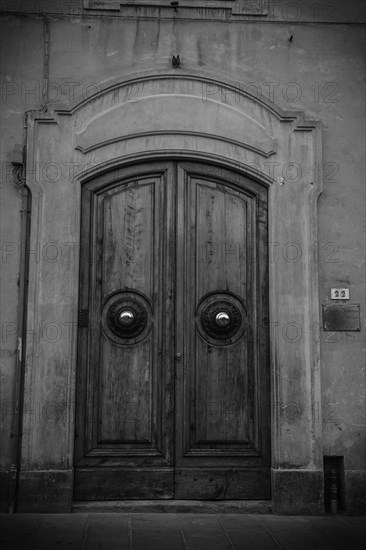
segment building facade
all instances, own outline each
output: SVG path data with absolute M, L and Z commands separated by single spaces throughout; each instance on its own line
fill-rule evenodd
M 69 512 L 76 503 L 108 501 L 217 501 L 239 506 L 244 502 L 278 513 L 364 512 L 366 503 L 364 330 L 365 112 L 365 7 L 363 2 L 262 0 L 150 0 L 129 2 L 110 0 L 1 2 L 2 52 L 2 144 L 1 151 L 2 267 L 1 462 L 2 510 Z

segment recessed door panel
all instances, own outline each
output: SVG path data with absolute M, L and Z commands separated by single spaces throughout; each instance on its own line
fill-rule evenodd
M 103 220 L 102 279 L 102 290 L 104 298 L 116 289 L 127 288 L 133 288 L 151 297 L 154 287 L 154 251 L 154 243 L 159 240 L 159 234 L 155 235 L 154 220 L 160 216 L 159 192 L 161 184 L 160 180 L 147 178 L 139 183 L 130 183 L 102 195 L 99 199 L 102 203 L 101 208 Z M 156 230 L 160 229 L 158 224 Z
M 248 316 L 247 289 L 247 240 L 250 235 L 251 219 L 250 201 L 247 197 L 219 184 L 209 184 L 204 180 L 193 179 L 187 182 L 192 192 L 192 206 L 195 205 L 195 215 L 191 220 L 190 236 L 195 233 L 196 254 L 193 247 L 189 246 L 192 280 L 196 279 L 195 289 L 196 301 L 205 303 L 196 309 L 196 328 L 186 319 L 187 331 L 191 341 L 190 347 L 195 349 L 194 361 L 196 365 L 194 378 L 191 383 L 196 409 L 194 413 L 193 426 L 197 426 L 195 441 L 191 441 L 191 445 L 201 449 L 208 448 L 219 449 L 247 445 L 253 440 L 253 430 L 251 425 L 250 404 L 252 398 L 247 393 L 249 385 L 250 371 L 248 367 L 248 341 L 251 332 L 247 330 Z M 229 334 L 225 326 L 235 315 L 239 318 Z
M 98 395 L 99 410 L 98 435 L 98 443 L 152 443 L 153 404 L 152 381 L 154 371 L 158 366 L 154 353 L 155 327 L 149 326 L 150 331 L 137 345 L 134 340 L 133 322 L 144 314 L 149 317 L 149 311 L 154 289 L 154 243 L 159 237 L 154 230 L 154 215 L 159 206 L 157 202 L 154 213 L 154 188 L 157 182 L 144 182 L 139 185 L 127 185 L 100 198 L 103 221 L 101 256 L 101 269 L 102 303 L 112 292 L 116 299 L 109 306 L 103 307 L 102 316 L 106 317 L 106 330 L 102 332 L 100 339 L 100 353 Z M 115 322 L 115 331 L 110 312 L 116 303 Z M 144 294 L 146 304 L 140 302 L 139 292 Z M 157 299 L 153 305 L 154 309 L 159 307 Z
M 208 181 L 191 178 L 187 183 L 190 187 L 189 191 L 192 217 L 190 221 L 190 230 L 195 242 L 190 242 L 190 251 L 192 244 L 196 249 L 196 288 L 197 296 L 202 296 L 209 292 L 213 292 L 219 289 L 228 289 L 232 292 L 242 296 L 246 293 L 247 279 L 247 263 L 246 259 L 247 247 L 247 241 L 251 241 L 250 208 L 250 200 L 246 196 L 220 184 L 215 184 Z

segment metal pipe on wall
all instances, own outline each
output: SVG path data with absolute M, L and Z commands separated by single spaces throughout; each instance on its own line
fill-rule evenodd
M 12 442 L 11 461 L 11 469 L 9 499 L 9 512 L 13 514 L 16 510 L 17 493 L 18 489 L 21 463 L 21 449 L 23 418 L 24 386 L 25 361 L 26 359 L 25 346 L 27 330 L 27 311 L 28 291 L 29 269 L 29 246 L 32 198 L 30 190 L 23 181 L 22 192 L 21 223 L 21 252 L 19 282 L 19 291 L 20 295 L 18 313 L 18 351 L 17 356 L 14 389 L 14 401 L 15 407 L 13 417 L 11 438 Z

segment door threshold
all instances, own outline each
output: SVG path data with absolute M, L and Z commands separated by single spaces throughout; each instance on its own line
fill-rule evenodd
M 272 500 L 230 500 L 214 501 L 192 500 L 124 500 L 122 501 L 82 501 L 73 503 L 72 512 L 75 513 L 204 513 L 221 514 L 232 513 L 255 514 L 273 514 Z

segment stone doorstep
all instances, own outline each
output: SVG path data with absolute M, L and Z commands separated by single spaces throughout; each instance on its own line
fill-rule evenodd
M 271 500 L 259 501 L 242 501 L 238 500 L 224 501 L 204 501 L 182 500 L 142 500 L 136 501 L 126 500 L 124 501 L 86 501 L 74 502 L 72 508 L 72 513 L 159 513 L 193 513 L 216 514 L 236 513 L 251 514 L 273 514 L 273 504 Z

